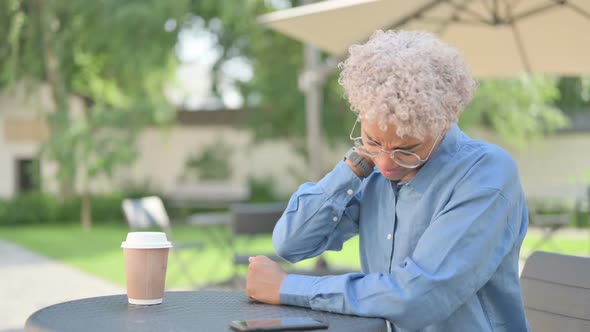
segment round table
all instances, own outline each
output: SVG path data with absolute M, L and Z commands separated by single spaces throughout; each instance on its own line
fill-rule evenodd
M 118 295 L 89 298 L 66 302 L 50 306 L 33 313 L 27 320 L 24 331 L 82 331 L 86 332 L 97 331 L 204 331 L 208 332 L 223 331 L 234 331 L 229 328 L 229 323 L 234 320 L 265 319 L 277 319 L 289 317 L 309 317 L 329 323 L 329 329 L 316 331 L 387 331 L 385 320 L 376 318 L 368 318 L 323 312 L 300 307 L 271 305 L 252 302 L 243 292 L 231 291 L 189 291 L 185 292 L 166 292 L 163 304 L 148 306 L 138 306 L 128 304 L 126 295 Z

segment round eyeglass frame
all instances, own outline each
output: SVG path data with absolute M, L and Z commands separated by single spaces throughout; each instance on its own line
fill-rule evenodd
M 355 122 L 349 135 L 350 140 L 352 140 L 355 147 L 364 154 L 374 159 L 382 153 L 389 154 L 390 158 L 397 164 L 402 167 L 412 169 L 417 168 L 424 164 L 430 157 L 437 143 L 441 136 L 441 134 L 437 135 L 437 136 L 428 154 L 425 159 L 423 159 L 415 153 L 410 151 L 400 149 L 388 150 L 381 147 L 378 143 L 374 142 L 375 146 L 379 148 L 379 152 L 372 152 L 368 151 L 365 147 L 364 140 L 362 136 L 356 137 L 352 137 L 357 124 L 360 122 L 360 118 L 357 118 Z M 399 159 L 399 157 L 396 158 L 396 153 L 398 153 L 407 156 L 416 158 L 416 163 L 407 163 Z

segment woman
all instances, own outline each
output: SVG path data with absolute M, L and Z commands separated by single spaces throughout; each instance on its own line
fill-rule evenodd
M 318 277 L 286 274 L 277 264 L 262 256 L 251 257 L 247 283 L 247 295 L 262 302 L 303 306 L 319 310 L 388 319 L 395 331 L 528 331 L 518 275 L 518 262 L 520 247 L 527 230 L 528 218 L 526 203 L 514 161 L 506 152 L 491 144 L 470 138 L 457 127 L 458 116 L 473 97 L 477 84 L 458 52 L 427 32 L 399 31 L 377 31 L 365 44 L 351 46 L 348 59 L 342 64 L 340 82 L 358 119 L 351 132 L 352 147 L 330 173 L 318 182 L 303 184 L 293 195 L 273 234 L 273 243 L 278 254 L 291 262 L 317 256 L 326 250 L 340 250 L 345 241 L 359 234 L 362 273 Z

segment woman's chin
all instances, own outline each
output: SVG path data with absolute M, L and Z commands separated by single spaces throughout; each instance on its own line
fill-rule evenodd
M 385 171 L 381 171 L 382 175 L 389 180 L 396 181 L 398 181 L 402 179 L 407 173 L 407 171 L 397 170 L 389 170 Z
M 417 170 L 411 169 L 404 169 L 400 170 L 391 170 L 385 171 L 381 170 L 382 175 L 388 180 L 397 182 L 400 181 L 406 181 L 410 179 L 415 175 L 416 171 Z

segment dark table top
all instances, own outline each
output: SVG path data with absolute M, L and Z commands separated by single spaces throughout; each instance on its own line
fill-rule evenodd
M 96 331 L 204 331 L 208 332 L 223 331 L 234 331 L 229 328 L 229 323 L 234 320 L 263 319 L 277 319 L 289 317 L 310 317 L 329 323 L 329 329 L 316 331 L 388 331 L 384 319 L 358 317 L 311 310 L 306 308 L 270 305 L 251 302 L 243 292 L 231 291 L 189 291 L 185 292 L 166 292 L 163 304 L 151 306 L 137 306 L 128 304 L 126 295 L 118 295 L 90 298 L 61 303 L 44 308 L 32 314 L 26 322 L 25 331 L 81 331 L 85 332 Z

